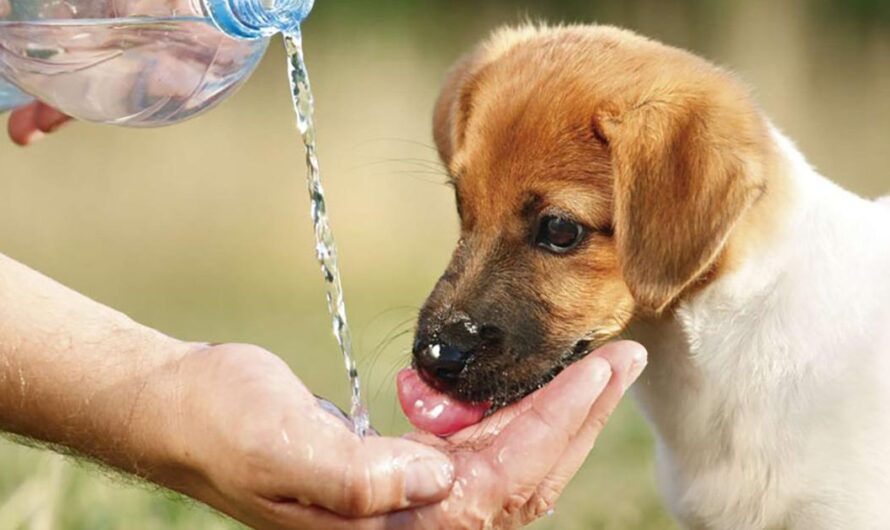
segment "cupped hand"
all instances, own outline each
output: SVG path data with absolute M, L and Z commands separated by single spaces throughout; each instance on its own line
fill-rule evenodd
M 224 345 L 199 348 L 179 361 L 171 393 L 175 404 L 167 425 L 172 442 L 168 449 L 180 471 L 150 478 L 197 499 L 245 523 L 259 529 L 324 528 L 323 520 L 350 528 L 351 521 L 440 501 L 448 495 L 453 479 L 453 466 L 448 456 L 437 449 L 415 441 L 400 438 L 370 437 L 360 441 L 338 418 L 322 408 L 317 399 L 277 356 L 254 346 Z
M 41 102 L 34 102 L 14 110 L 11 114 L 8 121 L 8 133 L 11 139 L 18 145 L 26 146 L 41 138 L 46 134 L 53 132 L 70 120 L 68 116 Z
M 168 450 L 183 472 L 151 477 L 258 529 L 373 529 L 410 528 L 447 529 L 517 528 L 547 513 L 592 449 L 594 442 L 629 385 L 639 376 L 646 364 L 646 350 L 632 342 L 611 343 L 572 366 L 543 389 L 475 425 L 444 439 L 417 432 L 404 438 L 370 437 L 360 441 L 337 417 L 327 412 L 279 358 L 257 347 L 238 345 L 204 347 L 182 358 L 173 378 L 173 408 L 166 428 L 175 433 Z

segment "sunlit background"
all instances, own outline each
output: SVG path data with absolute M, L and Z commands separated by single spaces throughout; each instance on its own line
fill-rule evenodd
M 754 89 L 764 108 L 825 174 L 861 194 L 876 195 L 890 191 L 885 169 L 890 163 L 890 8 L 885 1 L 575 0 L 517 1 L 471 0 L 411 1 L 321 0 L 304 28 L 308 60 L 316 94 L 322 165 L 334 228 L 339 242 L 348 305 L 374 424 L 387 434 L 407 430 L 395 401 L 393 375 L 407 363 L 413 316 L 446 263 L 456 236 L 456 215 L 432 146 L 429 117 L 442 75 L 455 58 L 497 26 L 527 18 L 617 24 L 694 51 L 738 72 Z M 0 139 L 0 251 L 160 330 L 184 339 L 257 343 L 282 355 L 313 390 L 345 406 L 347 387 L 326 314 L 320 274 L 315 263 L 304 181 L 303 152 L 293 125 L 281 43 L 276 41 L 258 72 L 242 91 L 211 113 L 190 122 L 162 130 L 129 130 L 78 123 L 26 151 Z M 0 441 L 0 529 L 190 529 L 239 527 L 204 508 L 47 453 Z M 555 515 L 537 524 L 537 528 L 576 529 L 673 528 L 654 487 L 652 439 L 630 400 L 610 424 L 596 450 L 558 504 Z

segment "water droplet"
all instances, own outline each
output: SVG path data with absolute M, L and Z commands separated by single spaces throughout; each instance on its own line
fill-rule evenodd
M 452 485 L 451 496 L 457 499 L 461 499 L 464 494 L 463 488 L 465 484 L 465 480 L 461 479 L 457 479 Z
M 432 410 L 428 411 L 426 415 L 430 418 L 435 419 L 439 417 L 444 411 L 445 407 L 444 403 L 439 403 L 441 404 L 436 405 Z

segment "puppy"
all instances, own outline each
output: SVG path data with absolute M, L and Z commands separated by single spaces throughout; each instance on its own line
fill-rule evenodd
M 422 382 L 455 400 L 499 407 L 515 401 L 549 381 L 556 373 L 606 341 L 622 335 L 641 341 L 650 351 L 650 366 L 636 387 L 636 396 L 657 435 L 659 483 L 674 515 L 689 529 L 890 529 L 890 208 L 849 193 L 819 175 L 769 121 L 734 76 L 690 54 L 612 27 L 526 27 L 500 30 L 450 72 L 434 113 L 434 137 L 455 189 L 462 234 L 453 258 L 420 313 L 413 358 Z

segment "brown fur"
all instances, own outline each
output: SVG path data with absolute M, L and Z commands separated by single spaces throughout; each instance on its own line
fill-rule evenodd
M 763 225 L 746 214 L 766 191 L 773 161 L 767 125 L 743 88 L 729 74 L 690 54 L 612 27 L 525 28 L 503 30 L 458 63 L 446 81 L 433 118 L 437 147 L 454 180 L 461 212 L 462 240 L 451 264 L 421 314 L 420 334 L 456 312 L 504 329 L 508 339 L 501 349 L 476 360 L 455 394 L 465 399 L 513 399 L 532 389 L 576 356 L 568 355 L 581 342 L 599 343 L 620 333 L 635 315 L 656 316 L 692 289 L 699 287 L 731 266 L 730 249 L 744 247 L 744 239 L 756 237 Z M 587 242 L 569 255 L 555 255 L 532 245 L 533 232 L 541 215 L 565 214 L 593 230 Z M 504 312 L 502 305 L 521 309 Z

